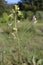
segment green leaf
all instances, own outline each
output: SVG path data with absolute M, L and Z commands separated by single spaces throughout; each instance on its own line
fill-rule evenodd
M 37 65 L 43 65 L 43 59 L 39 59 L 39 62 L 38 60 Z
M 7 13 L 4 12 L 3 15 L 3 19 L 4 21 L 8 21 L 9 18 Z

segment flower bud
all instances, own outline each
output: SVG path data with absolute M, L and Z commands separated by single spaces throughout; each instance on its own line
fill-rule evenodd
M 15 6 L 15 10 L 18 11 L 19 9 L 19 8 L 16 4 Z
M 13 28 L 14 31 L 17 31 L 17 28 Z
M 21 11 L 18 11 L 18 14 L 19 16 L 22 15 Z
M 15 38 L 15 34 L 14 33 L 10 33 L 14 36 Z
M 16 21 L 19 23 L 20 21 L 21 20 Z

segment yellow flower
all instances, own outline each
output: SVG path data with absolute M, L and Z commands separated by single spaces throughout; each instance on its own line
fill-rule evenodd
M 36 20 L 36 18 L 33 19 Z
M 15 38 L 15 34 L 14 33 L 10 33 L 14 36 Z
M 21 20 L 16 21 L 19 23 L 20 21 Z
M 37 19 L 35 22 L 34 20 L 34 24 L 37 23 Z
M 16 37 L 14 33 L 11 33 L 13 37 L 13 39 L 16 39 Z
M 18 15 L 22 15 L 22 12 L 20 11 L 18 11 Z
M 13 14 L 11 14 L 8 16 L 12 18 L 13 16 Z
M 15 10 L 18 11 L 19 9 L 18 5 L 15 5 Z
M 33 21 L 35 25 L 37 22 L 37 20 L 35 16 L 33 16 Z
M 17 31 L 17 28 L 13 28 L 14 31 Z

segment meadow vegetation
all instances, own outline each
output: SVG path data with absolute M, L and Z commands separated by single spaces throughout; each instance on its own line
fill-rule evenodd
M 3 14 L 1 18 L 0 16 L 0 65 L 43 65 L 43 11 L 36 11 L 36 13 L 37 23 L 33 25 L 34 22 L 32 21 L 33 13 L 32 11 L 28 11 L 26 14 L 24 11 L 20 11 L 18 6 L 16 5 L 15 4 L 14 9 L 13 8 L 10 15 L 5 12 Z

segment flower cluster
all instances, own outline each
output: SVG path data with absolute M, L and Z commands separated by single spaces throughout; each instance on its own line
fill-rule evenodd
M 18 5 L 15 5 L 15 10 L 18 11 L 19 9 Z
M 16 37 L 15 33 L 11 32 L 12 38 L 15 39 L 16 39 Z M 10 39 L 10 36 L 9 37 Z
M 15 11 L 13 8 L 13 12 L 16 13 L 18 12 L 17 16 L 18 15 L 19 16 L 23 14 L 19 9 L 19 6 L 18 5 L 14 5 L 15 9 Z
M 33 21 L 35 25 L 37 22 L 36 18 L 37 17 L 33 16 Z
M 9 17 L 11 20 L 11 21 L 15 20 L 14 21 L 15 24 L 10 23 L 10 24 L 7 25 L 11 28 L 11 32 L 10 32 L 14 39 L 16 37 L 15 32 L 17 33 L 17 29 L 18 31 L 17 27 L 17 23 L 21 23 L 19 22 L 21 21 L 16 18 L 23 16 L 23 13 L 19 10 L 19 6 L 18 5 L 14 5 L 14 9 L 12 9 L 11 14 L 10 13 Z M 14 27 L 14 25 L 15 25 L 15 26 Z

